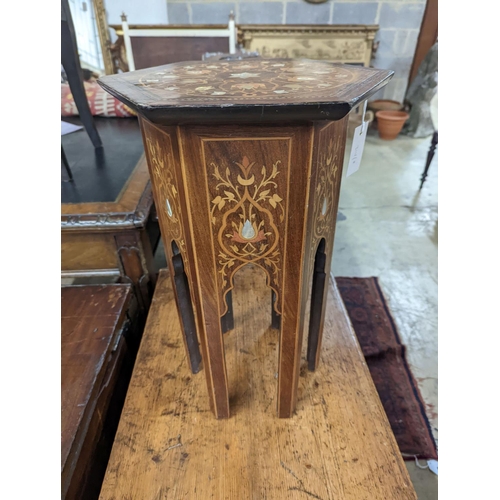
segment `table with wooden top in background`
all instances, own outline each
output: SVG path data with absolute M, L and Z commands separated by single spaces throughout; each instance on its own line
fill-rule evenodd
M 138 344 L 137 303 L 130 284 L 109 284 L 105 285 L 81 285 L 61 287 L 61 479 L 62 499 L 71 500 L 92 498 L 91 491 L 97 496 L 111 446 Z
M 131 283 L 138 298 L 141 309 L 146 313 L 151 299 L 157 274 L 153 254 L 159 239 L 159 230 L 148 171 L 139 126 L 136 118 L 110 118 L 96 117 L 95 121 L 104 146 L 101 150 L 95 151 L 87 136 L 81 131 L 62 136 L 62 141 L 74 178 L 72 182 L 63 182 L 61 193 L 61 277 L 74 279 L 78 282 L 108 283 L 115 281 Z M 75 124 L 79 123 L 78 118 L 64 118 Z
M 232 413 L 231 419 L 215 420 L 207 405 L 203 379 L 192 375 L 188 367 L 171 282 L 165 271 L 161 271 L 128 392 L 99 500 L 167 500 L 183 499 L 248 500 L 252 499 L 285 500 L 319 499 L 386 500 L 416 499 L 415 493 L 343 304 L 333 281 L 329 282 L 321 363 L 315 372 L 308 372 L 304 348 L 301 359 L 297 412 L 292 419 L 278 419 L 275 410 L 277 394 L 276 364 L 278 353 L 278 332 L 270 327 L 268 318 L 260 312 L 269 305 L 264 272 L 257 266 L 249 265 L 236 275 L 233 299 L 235 329 L 224 336 Z

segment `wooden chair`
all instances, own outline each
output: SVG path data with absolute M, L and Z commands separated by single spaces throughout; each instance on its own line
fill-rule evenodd
M 68 2 L 68 0 L 61 0 L 61 61 L 67 76 L 69 85 L 77 107 L 81 121 L 95 149 L 96 148 L 102 148 L 102 142 L 96 127 L 94 121 L 88 102 L 83 82 L 83 74 L 79 58 L 75 31 Z
M 228 38 L 228 43 L 227 47 L 230 54 L 236 53 L 236 44 L 237 32 L 233 13 L 231 11 L 227 28 L 223 29 L 207 27 L 200 28 L 195 26 L 191 27 L 173 28 L 166 26 L 161 28 L 153 29 L 147 26 L 130 28 L 127 21 L 127 17 L 124 12 L 121 17 L 122 21 L 122 27 L 126 54 L 128 62 L 129 71 L 135 71 L 136 67 L 132 45 L 132 37 L 158 37 L 163 38 L 168 37 L 172 38 L 176 37 L 215 38 Z

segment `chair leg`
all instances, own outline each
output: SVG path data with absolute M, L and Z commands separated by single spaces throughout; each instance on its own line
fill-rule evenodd
M 70 169 L 68 161 L 63 148 L 61 144 L 61 159 L 63 164 L 65 168 L 69 178 L 69 182 L 73 181 L 73 177 L 71 169 Z
M 83 82 L 83 73 L 81 68 L 79 59 L 75 32 L 70 10 L 67 0 L 62 0 L 63 19 L 61 22 L 61 61 L 67 76 L 69 85 L 78 110 L 81 121 L 95 148 L 102 148 L 102 141 L 96 128 L 94 120 L 90 110 Z
M 435 153 L 435 150 L 438 143 L 438 133 L 439 132 L 435 131 L 432 138 L 430 147 L 428 153 L 425 167 L 421 177 L 421 181 L 420 185 L 419 190 L 421 190 L 425 181 L 427 177 L 429 168 Z

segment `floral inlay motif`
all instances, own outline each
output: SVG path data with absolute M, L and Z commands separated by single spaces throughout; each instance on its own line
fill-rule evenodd
M 337 158 L 334 154 L 334 142 L 332 136 L 328 143 L 327 151 L 323 153 L 320 162 L 315 197 L 315 227 L 314 232 L 318 240 L 326 234 L 330 228 L 331 217 L 333 209 L 333 203 L 334 183 L 338 169 Z
M 252 73 L 245 72 L 241 73 L 234 73 L 230 75 L 230 78 L 240 78 L 242 79 L 259 77 L 261 75 L 258 73 Z
M 171 149 L 170 138 L 165 135 L 165 141 L 168 141 L 168 148 L 156 138 L 147 137 L 146 142 L 150 164 L 155 180 L 156 189 L 163 202 L 159 204 L 163 213 L 166 215 L 165 220 L 167 224 L 162 230 L 166 229 L 169 240 L 174 240 L 183 256 L 184 266 L 187 275 L 190 276 L 189 263 L 187 256 L 185 239 L 182 225 L 179 217 L 181 213 L 180 203 L 173 163 L 173 154 Z M 150 127 L 146 122 L 143 127 Z
M 266 271 L 268 278 L 268 285 L 279 297 L 281 272 L 281 254 L 278 244 L 280 237 L 276 224 L 284 222 L 285 212 L 282 198 L 278 193 L 277 178 L 280 174 L 281 160 L 273 161 L 271 168 L 265 165 L 259 166 L 245 155 L 240 161 L 234 161 L 232 169 L 228 166 L 222 167 L 214 162 L 209 165 L 212 176 L 215 180 L 214 191 L 218 194 L 211 199 L 211 222 L 217 235 L 218 248 L 216 252 L 221 293 L 223 297 L 232 286 L 232 276 L 237 269 L 250 262 L 256 263 Z M 280 304 L 275 306 L 279 313 Z
M 161 95 L 163 99 L 173 99 L 177 102 L 211 101 L 234 102 L 239 99 L 248 99 L 260 101 L 299 98 L 305 94 L 330 100 L 332 96 L 331 91 L 354 80 L 355 76 L 352 69 L 336 65 L 326 61 L 298 60 L 277 61 L 262 59 L 249 61 L 222 61 L 215 63 L 199 61 L 195 64 L 177 63 L 170 65 L 161 71 L 146 73 L 138 79 L 136 85 L 147 87 L 150 95 Z M 169 90 L 167 96 L 164 90 Z
M 312 255 L 309 264 L 309 276 L 311 276 L 314 263 L 314 259 L 317 246 L 322 237 L 326 239 L 327 248 L 331 243 L 331 238 L 335 225 L 335 197 L 340 180 L 339 165 L 341 160 L 338 155 L 341 150 L 341 146 L 343 138 L 342 134 L 334 134 L 335 125 L 331 124 L 321 134 L 327 134 L 327 145 L 324 151 L 320 154 L 317 178 L 314 197 L 313 220 L 313 231 L 311 243 Z

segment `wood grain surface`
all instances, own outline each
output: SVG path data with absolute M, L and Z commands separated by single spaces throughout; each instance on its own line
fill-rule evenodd
M 116 243 L 113 234 L 86 230 L 78 232 L 69 232 L 61 231 L 61 271 L 82 270 L 107 269 L 116 269 L 119 273 L 119 259 L 117 254 Z
M 77 466 L 81 448 L 88 437 L 88 428 L 91 422 L 113 347 L 127 312 L 127 307 L 132 295 L 131 285 L 119 284 L 117 285 L 94 285 L 62 287 L 61 292 L 61 466 L 63 495 L 68 490 Z
M 180 326 L 170 280 L 165 272 L 161 272 L 101 493 L 100 500 L 207 499 L 357 499 L 415 499 L 416 496 L 345 310 L 334 283 L 329 286 L 320 364 L 315 372 L 307 372 L 304 347 L 296 415 L 287 420 L 276 417 L 278 332 L 270 328 L 268 316 L 260 313 L 269 308 L 270 293 L 265 284 L 264 270 L 249 264 L 236 274 L 233 295 L 235 329 L 224 336 L 232 418 L 225 420 L 214 420 L 207 400 L 204 377 L 190 373 L 182 343 Z

